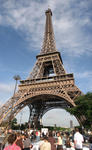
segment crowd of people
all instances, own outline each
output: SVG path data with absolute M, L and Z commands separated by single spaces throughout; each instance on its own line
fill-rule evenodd
M 83 135 L 79 132 L 78 127 L 75 132 L 71 134 L 70 134 L 67 132 L 62 132 L 64 133 L 60 132 L 50 131 L 46 133 L 42 133 L 39 131 L 35 131 L 31 132 L 31 133 L 26 131 L 25 133 L 18 133 L 20 132 L 14 133 L 12 132 L 8 134 L 7 140 L 5 144 L 4 145 L 3 150 L 34 150 L 34 145 L 32 144 L 34 140 L 39 141 L 37 140 L 41 141 L 39 143 L 39 150 L 82 150 L 83 148 L 83 144 L 84 140 Z M 89 149 L 92 150 L 92 138 L 91 136 L 89 143 L 90 141 Z

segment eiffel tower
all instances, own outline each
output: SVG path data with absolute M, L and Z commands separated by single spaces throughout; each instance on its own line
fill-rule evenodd
M 35 56 L 37 60 L 32 71 L 29 76 L 26 80 L 21 80 L 19 85 L 18 86 L 18 90 L 15 94 L 13 98 L 12 96 L 0 109 L 0 124 L 4 121 L 8 121 L 10 116 L 12 120 L 19 112 L 22 109 L 26 106 L 28 106 L 30 111 L 30 115 L 29 118 L 30 124 L 35 126 L 36 128 L 39 124 L 40 120 L 45 113 L 50 110 L 54 108 L 64 108 L 73 107 L 75 106 L 75 102 L 74 102 L 76 97 L 82 94 L 82 93 L 75 84 L 73 74 L 67 74 L 64 68 L 62 59 L 59 51 L 57 51 L 55 41 L 53 28 L 52 23 L 52 13 L 51 9 L 49 9 L 45 12 L 46 16 L 46 21 L 44 38 L 42 48 L 39 55 Z M 11 113 L 12 111 L 12 115 L 11 117 Z

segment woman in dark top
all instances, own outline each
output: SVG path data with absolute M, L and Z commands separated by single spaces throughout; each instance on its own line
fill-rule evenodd
M 49 132 L 49 135 L 48 140 L 51 144 L 51 150 L 56 150 L 56 144 L 55 146 L 56 141 L 53 136 L 52 132 Z
M 65 144 L 66 145 L 66 149 L 71 148 L 71 144 L 69 136 L 67 134 Z
M 89 139 L 89 149 L 92 150 L 92 134 Z
M 16 142 L 16 146 L 17 144 L 21 149 L 22 150 L 23 150 L 23 146 L 22 135 L 19 133 L 15 134 L 17 135 L 17 138 L 15 144 Z

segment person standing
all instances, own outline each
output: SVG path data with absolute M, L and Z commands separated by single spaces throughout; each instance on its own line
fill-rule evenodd
M 51 150 L 51 145 L 49 141 L 48 143 L 48 137 L 46 136 L 43 137 L 43 142 L 41 142 L 40 146 L 40 150 Z
M 65 144 L 67 150 L 71 150 L 71 144 L 69 135 L 66 135 L 66 139 Z
M 92 134 L 89 138 L 89 150 L 92 150 Z
M 26 150 L 30 150 L 32 147 L 31 141 L 27 133 L 25 136 L 25 138 L 23 142 L 23 149 Z
M 21 133 L 17 133 L 16 136 L 17 134 L 17 138 L 15 144 L 16 142 L 16 146 L 17 145 L 23 150 L 23 144 L 22 137 Z
M 63 150 L 62 139 L 62 137 L 60 133 L 58 131 L 57 135 L 58 139 L 56 144 L 57 146 L 57 150 Z
M 18 146 L 17 146 L 15 142 L 16 142 L 16 138 L 17 138 L 16 134 L 10 134 L 8 138 L 8 144 L 10 144 L 3 149 L 6 150 L 20 150 L 22 149 Z
M 52 132 L 49 132 L 48 142 L 49 141 L 51 145 L 51 150 L 56 150 L 56 144 L 55 146 L 56 141 L 54 137 L 53 136 Z
M 82 150 L 83 148 L 83 142 L 84 140 L 82 134 L 80 133 L 78 128 L 76 128 L 75 131 L 76 131 L 74 135 L 74 145 L 76 150 Z

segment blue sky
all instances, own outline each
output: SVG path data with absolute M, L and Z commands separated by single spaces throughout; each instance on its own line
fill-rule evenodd
M 92 1 L 90 0 L 62 0 L 34 0 L 18 0 L 20 1 L 14 0 L 0 0 L 0 103 L 1 105 L 7 101 L 13 92 L 15 82 L 12 77 L 17 74 L 21 76 L 21 79 L 26 79 L 31 71 L 35 63 L 36 59 L 36 55 L 40 53 L 41 48 L 43 40 L 45 25 L 45 11 L 49 6 L 53 13 L 52 19 L 56 43 L 56 46 L 61 55 L 65 69 L 67 73 L 74 73 L 75 83 L 83 93 L 88 93 L 86 92 L 92 91 Z

